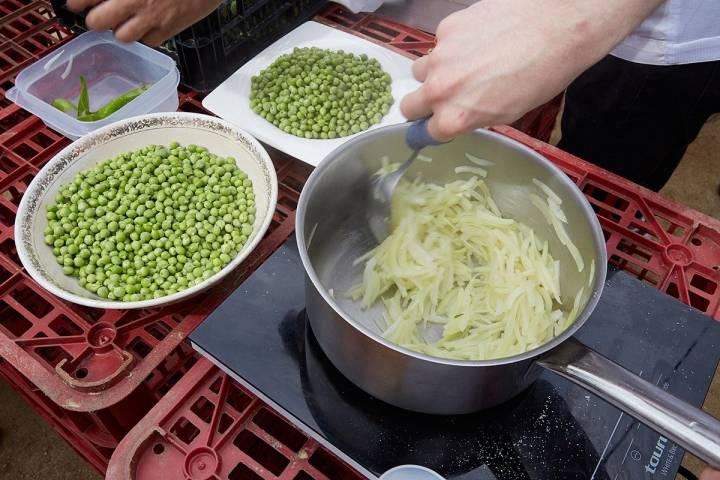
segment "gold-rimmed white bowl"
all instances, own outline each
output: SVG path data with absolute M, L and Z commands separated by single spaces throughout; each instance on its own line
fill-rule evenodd
M 29 275 L 49 292 L 68 301 L 95 308 L 116 309 L 148 308 L 178 302 L 201 292 L 219 282 L 243 261 L 255 248 L 271 223 L 277 200 L 277 181 L 275 169 L 269 155 L 258 141 L 241 129 L 221 119 L 206 115 L 176 112 L 144 115 L 123 120 L 97 130 L 77 140 L 60 152 L 46 164 L 30 184 L 20 203 L 15 222 L 15 239 L 18 256 Z M 168 144 L 173 141 L 201 145 L 217 155 L 234 157 L 239 168 L 249 176 L 255 193 L 256 211 L 252 234 L 237 255 L 221 270 L 204 281 L 181 291 L 154 299 L 128 302 L 104 299 L 81 287 L 77 279 L 64 274 L 51 249 L 44 241 L 44 230 L 48 226 L 46 206 L 54 202 L 60 187 L 71 182 L 77 174 L 121 153 L 130 151 L 152 144 Z

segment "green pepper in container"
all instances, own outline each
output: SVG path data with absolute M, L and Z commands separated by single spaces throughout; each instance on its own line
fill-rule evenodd
M 151 85 L 145 85 L 143 86 L 132 90 L 112 100 L 95 112 L 90 112 L 81 115 L 79 114 L 77 118 L 82 121 L 96 121 L 107 117 L 121 108 L 136 98 L 148 89 Z
M 78 108 L 75 104 L 63 98 L 58 98 L 52 101 L 52 106 L 65 113 L 76 112 Z
M 100 120 L 109 116 L 139 96 L 152 86 L 147 84 L 129 91 L 117 97 L 106 104 L 95 112 L 90 111 L 90 104 L 86 79 L 80 76 L 81 88 L 77 106 L 71 102 L 63 98 L 56 98 L 51 104 L 59 110 L 68 113 L 75 111 L 78 120 L 87 122 Z

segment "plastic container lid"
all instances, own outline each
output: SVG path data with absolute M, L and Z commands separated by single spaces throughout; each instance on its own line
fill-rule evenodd
M 177 110 L 178 105 L 177 88 L 180 77 L 175 63 L 171 58 L 140 43 L 123 44 L 116 40 L 110 31 L 104 32 L 87 32 L 23 70 L 16 78 L 15 86 L 6 93 L 7 98 L 39 117 L 49 126 L 71 139 L 75 139 L 110 123 L 141 114 Z M 87 79 L 91 111 L 95 111 L 112 99 L 145 84 L 153 84 L 146 92 L 106 118 L 93 122 L 82 122 L 76 119 L 74 113 L 65 113 L 50 105 L 53 100 L 60 97 L 76 103 L 80 92 L 80 75 Z
M 417 465 L 402 465 L 393 468 L 385 472 L 378 480 L 446 480 L 441 475 L 428 468 Z

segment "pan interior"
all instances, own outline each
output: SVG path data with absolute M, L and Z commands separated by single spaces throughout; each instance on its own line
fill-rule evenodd
M 582 306 L 591 306 L 582 310 L 575 323 L 583 322 L 594 305 L 591 301 L 599 292 L 604 280 L 606 266 L 604 241 L 593 212 L 579 191 L 564 174 L 543 159 L 503 137 L 481 130 L 440 146 L 426 148 L 422 153 L 434 160 L 429 162 L 416 161 L 406 175 L 409 180 L 419 175 L 427 181 L 442 184 L 469 176 L 454 173 L 455 167 L 470 165 L 465 153 L 493 162 L 485 179 L 494 199 L 503 215 L 524 223 L 533 229 L 538 237 L 548 241 L 551 253 L 561 266 L 561 297 L 564 305 L 571 305 L 583 286 Z M 382 306 L 376 304 L 372 309 L 362 310 L 359 303 L 347 298 L 346 292 L 361 281 L 363 265 L 353 266 L 353 261 L 377 245 L 368 225 L 365 209 L 371 175 L 382 166 L 382 158 L 387 157 L 392 162 L 403 162 L 410 153 L 403 140 L 404 128 L 389 127 L 359 138 L 336 151 L 322 163 L 305 188 L 306 201 L 299 213 L 303 238 L 317 287 L 325 291 L 330 299 L 346 318 L 379 336 L 381 332 L 376 321 L 382 318 Z M 542 195 L 532 178 L 545 182 L 562 200 L 562 208 L 567 218 L 566 231 L 584 259 L 585 269 L 580 273 L 567 248 L 561 243 L 552 227 L 529 200 L 529 193 L 534 192 Z M 428 338 L 439 338 L 441 327 L 433 327 Z M 595 262 L 595 275 L 590 279 L 590 264 Z

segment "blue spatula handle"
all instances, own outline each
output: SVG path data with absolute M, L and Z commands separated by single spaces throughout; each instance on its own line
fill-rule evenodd
M 443 143 L 433 138 L 429 133 L 427 125 L 428 118 L 411 123 L 406 132 L 406 144 L 414 151 L 418 151 L 428 146 L 439 145 Z

